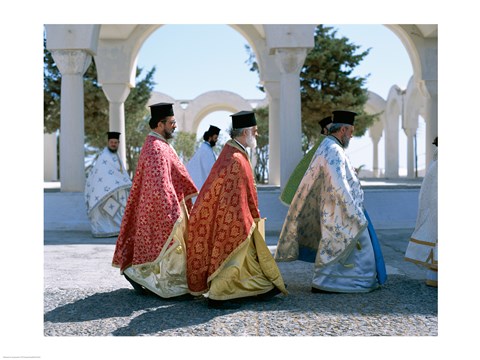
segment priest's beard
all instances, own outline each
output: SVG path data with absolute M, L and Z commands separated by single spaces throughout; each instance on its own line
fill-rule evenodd
M 250 134 L 247 137 L 246 142 L 248 147 L 252 148 L 252 149 L 256 147 L 257 145 L 256 137 L 254 135 Z
M 110 152 L 113 153 L 117 153 L 117 149 L 113 149 L 109 147 L 107 147 Z
M 216 141 L 210 141 L 209 143 L 212 148 L 216 145 Z
M 165 129 L 164 134 L 165 132 L 165 139 L 172 139 L 173 137 L 173 130 L 171 131 L 169 131 Z
M 345 134 L 342 138 L 343 147 L 346 148 L 348 148 L 350 140 L 351 139 L 347 136 Z

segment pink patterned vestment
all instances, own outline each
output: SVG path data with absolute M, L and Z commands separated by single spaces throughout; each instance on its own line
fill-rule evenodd
M 197 188 L 175 151 L 164 139 L 150 134 L 146 139 L 140 155 L 130 194 L 127 203 L 113 258 L 112 265 L 120 268 L 121 272 L 129 266 L 150 263 L 157 258 L 174 230 L 175 225 L 181 218 L 181 202 L 185 201 L 187 210 L 190 211 L 192 204 L 191 198 L 197 194 Z

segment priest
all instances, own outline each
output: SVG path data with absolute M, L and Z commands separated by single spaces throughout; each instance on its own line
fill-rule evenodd
M 97 156 L 94 160 L 91 167 L 88 171 L 84 193 L 87 212 L 91 227 L 91 232 L 93 237 L 111 237 L 118 236 L 123 215 L 132 183 L 128 173 L 117 152 L 120 141 L 120 132 L 107 132 L 108 141 L 106 146 Z
M 138 292 L 152 292 L 163 298 L 170 298 L 189 294 L 186 278 L 186 241 L 188 216 L 192 206 L 191 198 L 197 194 L 197 189 L 185 167 L 168 140 L 172 138 L 177 125 L 171 103 L 160 103 L 151 106 L 150 132 L 147 137 L 141 151 L 115 250 L 112 263 L 113 267 L 118 267 L 120 271 Z
M 203 134 L 203 141 L 193 156 L 187 164 L 187 168 L 198 189 L 200 190 L 209 174 L 212 167 L 216 160 L 216 155 L 213 149 L 217 142 L 220 130 L 217 126 L 210 125 L 209 129 Z
M 369 229 L 369 221 L 363 207 L 364 194 L 359 180 L 345 150 L 348 146 L 354 130 L 355 112 L 339 110 L 333 112 L 328 137 L 321 142 L 296 192 L 288 211 L 280 236 L 275 255 L 276 261 L 287 261 L 300 260 L 315 263 L 311 291 L 315 293 L 359 293 L 368 292 L 378 288 L 386 279 L 385 267 L 376 236 Z
M 265 241 L 265 221 L 260 215 L 255 182 L 247 148 L 253 149 L 256 145 L 257 127 L 255 115 L 250 111 L 241 111 L 232 115 L 231 139 L 227 142 L 215 163 L 198 196 L 190 216 L 187 247 L 187 271 L 188 287 L 193 295 L 207 294 L 208 298 L 208 307 L 218 309 L 240 308 L 244 299 L 265 301 L 280 293 L 287 293 L 281 274 Z

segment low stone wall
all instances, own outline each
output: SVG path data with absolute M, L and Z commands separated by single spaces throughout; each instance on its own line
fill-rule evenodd
M 87 215 L 84 194 L 79 192 L 68 192 L 52 191 L 54 192 L 44 191 L 44 230 L 55 230 L 90 231 L 90 224 Z
M 418 198 L 420 185 L 416 186 L 364 186 L 365 206 L 376 229 L 391 229 L 414 228 L 418 209 Z M 90 231 L 90 226 L 86 211 L 83 193 L 74 192 L 44 191 L 44 230 L 51 230 Z M 280 192 L 279 187 L 258 187 L 260 215 L 267 218 L 266 225 L 266 231 L 268 235 L 279 234 L 282 228 L 285 217 L 289 208 L 279 200 Z

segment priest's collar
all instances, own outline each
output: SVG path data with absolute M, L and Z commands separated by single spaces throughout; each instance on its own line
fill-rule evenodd
M 239 142 L 235 139 L 232 139 L 239 145 L 240 145 L 243 150 L 248 154 L 246 147 L 244 146 Z
M 151 130 L 149 134 L 150 135 L 162 140 L 168 143 L 168 141 L 160 134 L 152 130 Z
M 341 140 L 336 137 L 333 135 L 328 135 L 328 139 L 329 138 L 333 140 L 339 144 L 343 149 L 344 147 L 344 146 Z

